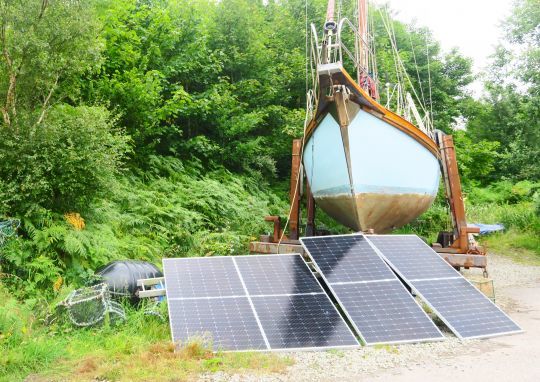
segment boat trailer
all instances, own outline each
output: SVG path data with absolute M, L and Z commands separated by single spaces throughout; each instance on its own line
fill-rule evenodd
M 478 245 L 473 235 L 480 232 L 479 227 L 472 227 L 467 225 L 464 202 L 459 174 L 453 137 L 440 131 L 435 131 L 435 140 L 439 149 L 439 162 L 442 176 L 445 187 L 445 195 L 450 209 L 453 231 L 443 231 L 439 233 L 437 241 L 431 244 L 432 248 L 451 265 L 457 269 L 482 268 L 485 277 L 487 277 L 487 255 L 485 249 Z M 302 145 L 302 139 L 294 139 L 292 146 L 292 164 L 289 195 L 290 201 L 290 215 L 288 221 L 288 234 L 285 235 L 280 216 L 267 216 L 264 220 L 273 224 L 273 235 L 261 235 L 258 241 L 250 242 L 250 252 L 271 254 L 292 252 L 304 254 L 304 250 L 299 241 L 300 235 L 300 221 L 302 214 L 302 196 L 305 196 L 306 220 L 305 236 L 315 236 L 326 234 L 316 230 L 315 223 L 316 206 L 308 182 L 304 182 L 301 159 Z M 375 233 L 370 229 L 367 233 Z

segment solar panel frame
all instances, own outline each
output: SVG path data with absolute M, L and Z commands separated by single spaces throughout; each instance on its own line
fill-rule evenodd
M 491 338 L 506 335 L 523 333 L 524 331 L 516 322 L 497 305 L 481 292 L 468 280 L 443 259 L 440 259 L 456 272 L 456 277 L 428 277 L 421 279 L 417 279 L 409 280 L 384 254 L 370 239 L 370 237 L 414 237 L 421 240 L 417 235 L 411 234 L 406 234 L 402 235 L 396 234 L 374 235 L 369 234 L 365 236 L 377 252 L 388 264 L 414 291 L 445 324 L 459 339 L 468 339 Z M 498 311 L 519 328 L 519 330 L 511 331 L 499 332 L 491 334 L 472 336 L 464 336 L 450 323 L 448 319 L 441 314 L 440 310 L 435 307 L 414 285 L 415 282 L 446 280 L 451 280 L 453 279 L 463 279 L 476 291 L 481 294 L 482 298 L 486 300 L 495 307 Z M 431 249 L 425 242 L 424 244 Z M 438 257 L 439 255 L 435 252 Z
M 429 272 L 429 279 L 441 279 L 463 277 L 460 273 L 439 256 L 421 261 L 417 251 L 415 254 L 400 255 L 400 260 L 407 264 L 399 264 L 397 261 L 395 262 L 386 255 L 384 255 L 385 261 L 392 264 L 392 268 L 399 268 L 401 275 L 410 280 L 419 280 L 424 279 L 423 275 Z M 412 234 L 386 234 L 382 235 L 364 235 L 373 246 L 383 254 L 384 248 L 381 248 L 381 244 L 378 245 L 376 241 L 380 239 L 396 238 L 397 239 L 410 238 L 415 239 L 413 244 L 419 247 L 418 250 L 427 249 L 432 250 L 423 240 L 416 235 Z M 404 249 L 403 241 L 400 249 Z M 370 238 L 375 239 L 373 242 Z
M 199 298 L 173 299 L 168 302 L 171 336 L 174 343 L 188 342 L 193 339 L 210 340 L 214 350 L 219 351 L 225 347 L 231 351 L 238 351 L 248 348 L 254 350 L 267 350 L 268 346 L 259 326 L 247 297 L 228 297 L 218 298 Z M 216 312 L 226 313 L 228 320 L 222 320 Z M 212 337 L 206 337 L 210 332 Z
M 345 322 L 333 303 L 325 292 L 320 293 L 308 293 L 285 295 L 253 296 L 255 307 L 261 301 L 269 301 L 278 302 L 275 305 L 279 306 L 279 300 L 291 299 L 300 298 L 296 303 L 301 306 L 311 299 L 314 304 L 315 300 L 322 299 L 327 303 L 333 317 L 327 320 L 326 324 L 332 319 L 342 324 L 347 328 L 347 332 L 354 343 L 329 346 L 325 345 L 317 345 L 298 347 L 286 347 L 275 345 L 275 335 L 285 330 L 276 327 L 267 317 L 266 313 L 271 313 L 262 309 L 256 309 L 258 313 L 268 341 L 270 345 L 270 350 L 277 351 L 293 351 L 306 350 L 317 351 L 333 349 L 345 349 L 350 348 L 355 349 L 360 346 L 353 332 Z M 322 320 L 313 319 L 313 317 L 306 317 L 302 314 L 302 318 L 299 322 L 295 314 L 287 322 L 287 324 L 306 327 L 311 326 L 317 326 L 316 323 L 326 323 Z M 332 332 L 329 339 L 325 339 L 326 341 L 330 340 L 343 342 L 346 338 L 340 338 L 344 333 L 341 334 Z M 322 313 L 323 309 L 312 309 L 311 316 L 315 313 Z M 316 342 L 317 336 L 310 336 L 312 342 Z M 318 317 L 325 318 L 323 313 Z M 290 336 L 296 337 L 293 331 Z M 305 332 L 299 331 L 300 335 Z M 320 304 L 317 308 L 321 308 Z
M 337 235 L 315 236 L 299 238 L 306 252 L 312 260 L 312 263 L 319 274 L 326 284 L 333 296 L 341 307 L 344 314 L 354 328 L 364 344 L 368 346 L 391 344 L 396 345 L 401 344 L 427 342 L 433 342 L 445 340 L 445 337 L 440 330 L 434 323 L 401 282 L 395 275 L 391 268 L 378 253 L 375 251 L 381 261 L 393 276 L 393 279 L 384 279 L 364 281 L 344 282 L 340 283 L 334 282 L 330 282 L 320 268 L 304 242 L 305 239 L 313 239 L 337 237 L 352 236 L 366 237 L 362 234 L 351 234 L 347 235 Z M 432 324 L 439 336 L 420 339 L 416 339 L 392 341 L 368 342 L 351 315 L 345 307 L 345 305 L 332 285 L 360 284 L 365 283 L 376 283 L 384 281 L 394 281 L 394 280 L 398 281 L 406 294 L 410 297 L 412 301 L 419 309 L 428 321 Z
M 435 308 L 435 304 L 430 303 L 428 304 L 440 318 L 445 317 L 444 323 L 461 339 L 471 339 L 488 338 L 512 334 L 517 334 L 524 331 L 504 312 L 495 304 L 490 300 L 472 284 L 466 278 L 447 278 L 449 279 L 419 280 L 416 282 L 417 286 L 414 286 L 415 291 L 425 302 L 429 301 L 424 293 L 421 292 L 422 289 L 419 284 L 428 283 L 440 284 L 446 281 L 458 281 L 465 285 L 457 285 L 457 289 L 467 287 L 468 291 L 475 293 L 472 297 L 487 303 L 487 302 L 491 303 L 487 307 L 497 311 L 510 321 L 509 322 L 518 329 L 511 330 L 491 331 L 491 333 L 485 334 L 467 335 L 461 334 L 472 330 L 464 328 L 463 331 L 458 330 L 457 326 L 451 325 L 446 317 L 450 317 L 451 313 L 440 314 L 441 310 Z M 486 324 L 483 328 L 487 327 L 487 321 L 481 321 Z M 484 311 L 485 314 L 490 314 L 491 312 Z M 473 320 L 469 320 L 470 323 Z
M 218 257 L 231 259 L 242 284 L 245 293 L 241 295 L 232 295 L 209 297 L 175 297 L 176 300 L 197 300 L 226 299 L 234 299 L 247 298 L 259 328 L 259 332 L 263 337 L 266 345 L 266 349 L 253 349 L 249 348 L 243 349 L 231 349 L 219 350 L 225 352 L 234 352 L 251 351 L 256 352 L 279 351 L 321 351 L 333 349 L 355 349 L 361 347 L 357 339 L 355 334 L 347 324 L 330 298 L 325 291 L 320 282 L 309 268 L 302 255 L 295 253 L 288 253 L 286 254 L 239 255 Z M 354 343 L 349 345 L 334 345 L 310 347 L 282 348 L 275 348 L 271 347 L 251 297 L 259 298 L 262 297 L 287 296 L 295 296 L 297 295 L 324 295 L 329 305 L 335 312 L 339 319 L 338 323 L 341 323 L 349 334 Z M 300 257 L 301 261 L 315 281 L 315 285 L 320 292 L 298 293 L 289 293 L 262 295 L 250 295 L 239 268 L 235 259 L 246 257 L 252 258 L 257 257 L 277 257 L 282 258 L 285 256 L 291 256 Z M 167 277 L 165 263 L 165 261 L 196 259 L 211 259 L 211 257 L 190 257 L 186 258 L 163 259 L 164 265 L 163 269 L 165 278 Z M 171 304 L 168 304 L 168 309 L 171 333 L 174 342 L 173 325 L 171 311 Z M 168 289 L 166 283 L 166 291 L 168 300 Z

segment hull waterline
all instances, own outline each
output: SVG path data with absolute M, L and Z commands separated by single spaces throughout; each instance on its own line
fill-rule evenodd
M 440 174 L 437 153 L 434 143 L 414 126 L 375 103 L 378 110 L 366 107 L 365 103 L 374 102 L 371 98 L 362 103 L 351 96 L 326 103 L 323 110 L 319 110 L 316 122 L 312 124 L 304 149 L 303 162 L 307 178 L 317 206 L 340 223 L 356 231 L 372 230 L 377 233 L 385 233 L 409 223 L 428 209 L 437 195 Z M 366 95 L 358 91 L 360 96 Z

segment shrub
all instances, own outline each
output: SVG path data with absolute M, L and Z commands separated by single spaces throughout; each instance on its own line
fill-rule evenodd
M 63 212 L 85 209 L 100 195 L 107 191 L 120 167 L 121 162 L 128 149 L 127 138 L 113 128 L 113 122 L 108 111 L 101 107 L 95 107 L 59 105 L 52 109 L 43 124 L 33 127 L 23 124 L 17 128 L 0 128 L 0 205 L 3 209 L 0 213 L 15 215 L 29 215 L 40 208 Z

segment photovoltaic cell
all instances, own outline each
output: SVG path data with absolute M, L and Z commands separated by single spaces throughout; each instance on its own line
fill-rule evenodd
M 520 327 L 442 258 L 418 237 L 413 235 L 389 235 L 377 236 L 367 235 L 368 239 L 377 249 L 381 255 L 403 280 L 416 291 L 456 335 L 461 338 L 479 338 L 521 332 Z
M 334 291 L 363 336 L 370 343 L 406 342 L 436 339 L 442 339 L 442 335 L 433 323 L 411 298 L 399 280 L 379 282 L 336 285 L 332 286 Z
M 337 346 L 344 347 L 358 344 L 356 339 L 352 338 L 350 331 L 346 328 L 342 318 L 330 302 L 326 294 L 319 294 L 279 296 L 253 297 L 252 300 L 266 334 L 271 349 L 312 348 L 326 347 L 330 344 Z
M 229 257 L 207 257 L 203 258 L 163 259 L 164 276 L 167 282 L 167 298 L 210 297 L 237 296 L 245 294 L 243 287 L 234 264 Z
M 444 279 L 440 280 L 414 281 L 414 287 L 422 297 L 426 299 L 436 310 L 462 338 L 488 337 L 496 335 L 521 331 L 520 327 L 505 315 L 501 310 L 465 279 Z
M 301 241 L 313 260 L 324 276 L 328 283 L 343 282 L 352 282 L 389 279 L 394 279 L 395 275 L 380 258 L 365 239 L 360 235 L 342 235 L 338 236 L 326 236 L 307 238 L 302 238 Z
M 272 255 L 201 258 L 164 259 L 163 263 L 173 341 L 183 343 L 198 337 L 213 344 L 214 350 L 247 350 L 302 349 L 314 347 L 356 347 L 359 343 L 299 254 L 291 255 Z
M 443 259 L 438 255 L 421 239 L 415 235 L 385 235 L 375 236 L 367 235 L 366 237 L 382 252 L 385 258 L 397 268 L 402 276 L 409 280 L 429 278 L 439 278 L 460 277 L 460 273 L 454 269 Z
M 237 264 L 249 294 L 252 295 L 263 295 L 286 294 L 308 293 L 319 290 L 320 286 L 307 266 L 301 256 L 296 256 L 284 255 L 277 262 L 275 256 L 245 256 L 234 258 Z
M 326 281 L 330 289 L 366 344 L 414 342 L 445 339 L 441 333 L 387 265 L 362 235 L 341 235 L 306 238 L 302 238 L 301 242 Z
M 181 344 L 194 339 L 200 339 L 204 343 L 210 343 L 215 350 L 241 350 L 245 349 L 260 350 L 266 350 L 267 348 L 247 297 L 236 297 L 232 298 L 200 299 L 191 299 L 169 300 L 170 319 L 173 342 Z

